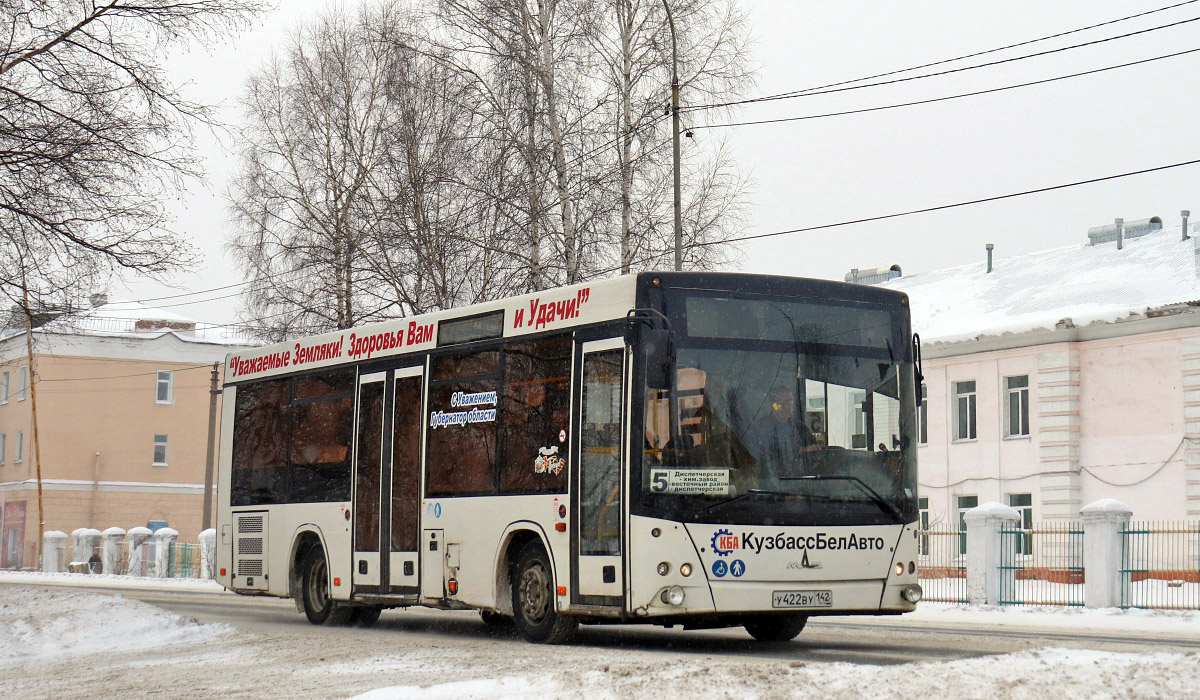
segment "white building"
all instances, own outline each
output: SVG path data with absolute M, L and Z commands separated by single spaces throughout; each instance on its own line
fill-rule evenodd
M 1180 226 L 1164 231 L 1158 218 L 1130 223 L 1118 244 L 1115 225 L 1091 230 L 1086 244 L 995 260 L 991 271 L 982 254 L 978 263 L 883 281 L 881 285 L 910 294 L 914 329 L 923 340 L 925 398 L 920 407 L 920 481 L 922 517 L 933 525 L 956 526 L 965 510 L 987 501 L 1000 501 L 1024 511 L 1025 521 L 1077 518 L 1080 507 L 1100 498 L 1117 498 L 1133 506 L 1135 520 L 1200 518 L 1200 258 L 1199 239 L 1183 239 Z

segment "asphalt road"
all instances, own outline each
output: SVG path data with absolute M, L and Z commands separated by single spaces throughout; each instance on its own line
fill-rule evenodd
M 1048 646 L 1142 653 L 1200 651 L 1200 636 L 1098 631 L 1029 626 L 982 626 L 978 624 L 932 624 L 903 617 L 851 617 L 843 618 L 814 618 L 795 641 L 781 645 L 756 644 L 742 629 L 688 631 L 643 625 L 583 626 L 573 645 L 577 648 L 635 650 L 648 654 L 693 654 L 736 658 L 889 665 L 920 661 L 947 660 L 1007 653 Z M 510 630 L 487 628 L 475 613 L 441 611 L 418 608 L 386 611 L 374 628 L 331 628 L 311 626 L 290 600 L 243 596 L 222 592 L 179 592 L 157 589 L 114 589 L 74 587 L 70 589 L 133 598 L 203 622 L 224 623 L 256 637 L 282 637 L 332 641 L 330 655 L 354 658 L 356 651 L 378 650 L 380 644 L 402 646 L 429 644 L 451 647 L 478 644 L 481 640 L 515 655 L 528 654 L 533 648 Z

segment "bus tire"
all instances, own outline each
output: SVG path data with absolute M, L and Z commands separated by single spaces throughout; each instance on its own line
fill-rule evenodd
M 303 606 L 307 619 L 313 624 L 345 625 L 351 621 L 354 612 L 353 608 L 340 605 L 329 596 L 329 578 L 328 569 L 323 550 L 320 546 L 313 546 L 306 555 L 302 567 L 302 586 L 301 591 Z
M 757 615 L 744 619 L 744 627 L 753 638 L 761 642 L 785 642 L 794 639 L 804 628 L 808 619 L 807 615 L 791 614 L 784 615 L 772 614 Z
M 561 614 L 555 610 L 555 594 L 552 568 L 547 553 L 538 541 L 527 543 L 521 550 L 512 571 L 511 589 L 512 593 L 513 621 L 520 635 L 528 641 L 535 643 L 558 644 L 570 641 L 579 623 L 573 616 Z

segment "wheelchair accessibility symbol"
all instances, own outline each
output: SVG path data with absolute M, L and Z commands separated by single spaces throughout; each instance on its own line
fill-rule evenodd
M 723 577 L 728 573 L 729 567 L 725 561 L 721 560 L 716 560 L 713 564 L 711 568 L 713 575 L 719 578 Z

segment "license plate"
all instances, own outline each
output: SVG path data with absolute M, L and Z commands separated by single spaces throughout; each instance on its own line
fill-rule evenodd
M 772 606 L 776 608 L 799 608 L 832 607 L 832 594 L 831 590 L 803 590 L 799 591 L 773 591 Z

